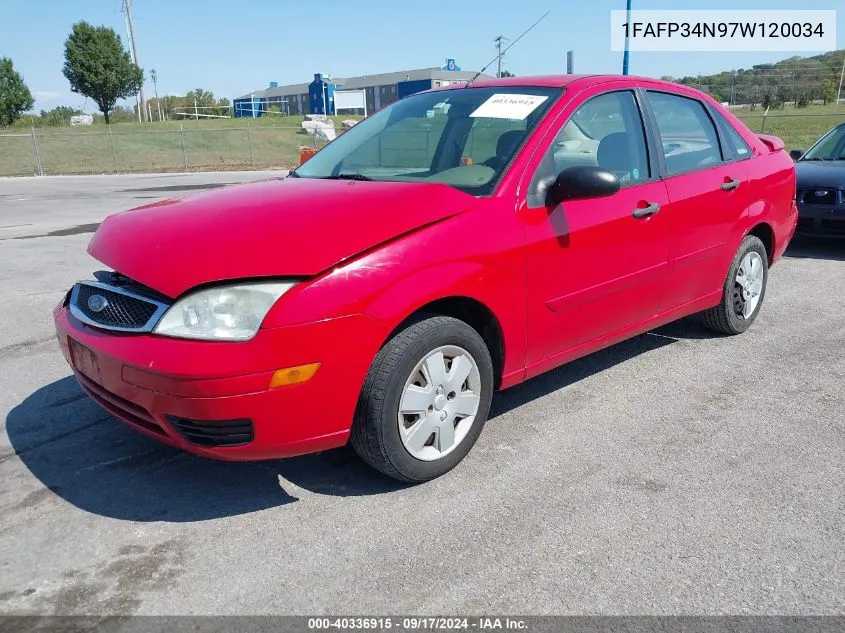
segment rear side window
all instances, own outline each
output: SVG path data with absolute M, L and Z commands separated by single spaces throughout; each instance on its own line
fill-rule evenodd
M 667 172 L 670 176 L 718 165 L 723 161 L 722 153 L 716 128 L 702 103 L 694 99 L 661 92 L 649 92 L 648 95 L 655 117 L 664 155 Z
M 713 115 L 721 122 L 725 135 L 727 145 L 731 147 L 739 160 L 750 157 L 753 154 L 751 148 L 730 122 L 720 113 L 717 111 Z

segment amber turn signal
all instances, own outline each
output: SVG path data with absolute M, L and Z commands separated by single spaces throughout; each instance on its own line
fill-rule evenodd
M 321 364 L 320 362 L 286 368 L 277 370 L 271 378 L 269 386 L 271 389 L 300 383 L 310 380 L 315 375 Z

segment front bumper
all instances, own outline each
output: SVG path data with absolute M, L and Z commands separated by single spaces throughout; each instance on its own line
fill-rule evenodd
M 798 205 L 799 221 L 797 229 L 797 234 L 810 237 L 836 237 L 845 238 L 845 202 L 831 205 L 817 205 L 809 204 L 799 201 Z
M 263 329 L 248 342 L 213 342 L 182 340 L 146 334 L 122 334 L 101 330 L 79 322 L 63 305 L 54 310 L 57 338 L 63 354 L 85 392 L 102 407 L 138 431 L 161 442 L 210 458 L 237 461 L 275 459 L 325 450 L 346 444 L 360 389 L 370 365 L 389 330 L 386 325 L 363 314 L 271 329 Z M 314 376 L 306 382 L 272 389 L 268 387 L 275 370 L 318 362 L 322 364 Z M 221 437 L 234 428 L 237 432 L 226 440 L 239 445 L 209 445 L 209 438 Z

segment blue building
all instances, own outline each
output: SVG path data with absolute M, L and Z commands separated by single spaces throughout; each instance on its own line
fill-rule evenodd
M 456 64 L 454 59 L 447 59 L 444 66 L 347 78 L 335 78 L 323 73 L 315 73 L 312 81 L 308 83 L 280 86 L 273 82 L 264 90 L 251 93 L 235 99 L 233 103 L 235 117 L 260 116 L 268 109 L 277 105 L 279 112 L 292 115 L 317 114 L 336 114 L 335 94 L 340 91 L 364 91 L 366 103 L 366 112 L 370 113 L 404 96 L 454 83 L 465 83 L 477 75 L 476 71 L 464 71 Z M 493 78 L 482 73 L 479 78 Z

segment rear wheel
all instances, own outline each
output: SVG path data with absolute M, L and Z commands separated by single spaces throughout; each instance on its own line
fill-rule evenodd
M 719 305 L 701 313 L 701 319 L 705 326 L 714 331 L 730 335 L 740 334 L 748 329 L 756 318 L 761 308 L 766 290 L 768 275 L 768 258 L 766 250 L 761 240 L 755 236 L 747 236 L 741 244 L 733 260 L 724 284 L 722 300 Z
M 413 323 L 395 335 L 381 350 L 374 361 L 363 387 L 351 434 L 352 446 L 365 462 L 388 476 L 402 481 L 416 483 L 436 478 L 454 468 L 471 449 L 481 432 L 489 412 L 493 387 L 493 366 L 489 351 L 480 335 L 464 321 L 444 316 L 432 316 Z

